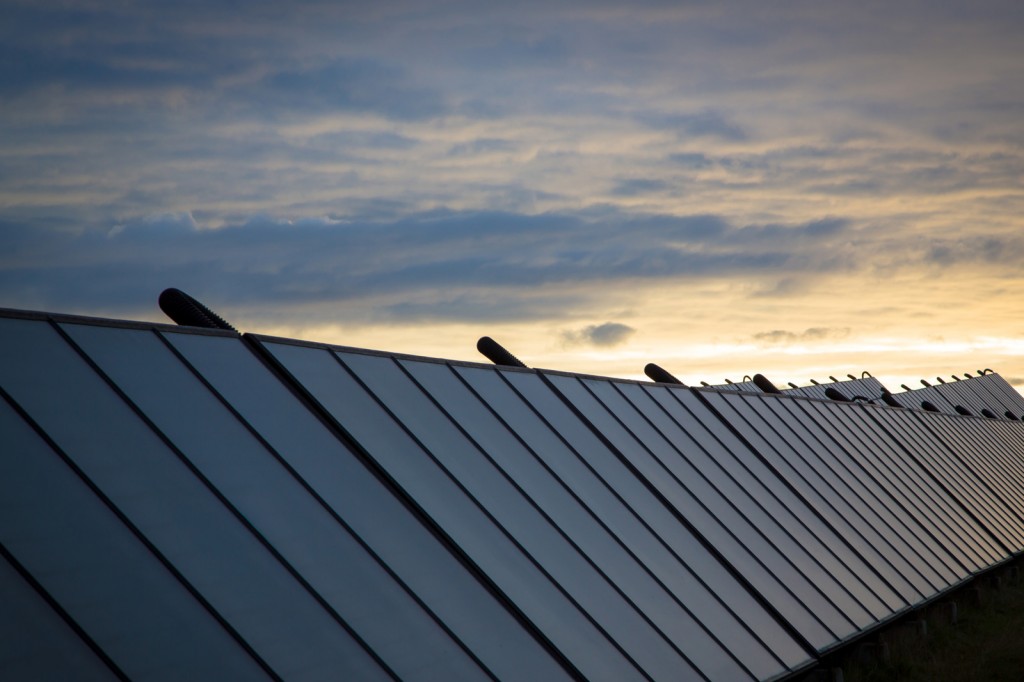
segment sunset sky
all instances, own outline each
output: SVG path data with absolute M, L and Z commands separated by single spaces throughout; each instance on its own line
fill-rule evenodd
M 0 306 L 158 321 L 157 295 L 168 286 L 181 287 L 243 330 L 437 357 L 479 360 L 474 341 L 490 334 L 531 366 L 635 378 L 653 360 L 691 384 L 762 372 L 780 385 L 868 371 L 890 386 L 991 367 L 1015 384 L 1024 382 L 1024 7 L 1021 1 L 841 2 L 264 2 L 1 1 L 0 19 Z

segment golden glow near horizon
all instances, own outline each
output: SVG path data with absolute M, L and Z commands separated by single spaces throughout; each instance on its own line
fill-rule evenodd
M 532 367 L 645 380 L 643 368 L 649 361 L 659 364 L 687 383 L 737 381 L 760 371 L 780 386 L 861 375 L 865 369 L 896 393 L 902 384 L 918 389 L 921 378 L 933 383 L 937 375 L 946 380 L 989 367 L 1016 385 L 1024 382 L 1024 333 L 1014 317 L 1001 313 L 1003 303 L 978 301 L 971 294 L 938 285 L 931 297 L 923 279 L 913 288 L 907 278 L 902 292 L 885 279 L 877 283 L 837 281 L 825 291 L 806 291 L 782 303 L 767 304 L 751 292 L 758 289 L 724 281 L 719 287 L 702 284 L 700 297 L 691 295 L 692 286 L 659 287 L 654 292 L 636 286 L 627 293 L 633 305 L 624 309 L 619 295 L 613 297 L 615 306 L 602 317 L 600 312 L 566 315 L 565 319 L 517 322 L 383 324 L 310 326 L 271 328 L 268 333 L 365 348 L 477 362 L 488 362 L 474 350 L 477 337 L 489 334 Z M 612 346 L 602 347 L 580 341 L 578 331 L 609 322 L 612 318 L 634 330 Z M 1024 294 L 1024 287 L 1017 283 L 1017 294 Z

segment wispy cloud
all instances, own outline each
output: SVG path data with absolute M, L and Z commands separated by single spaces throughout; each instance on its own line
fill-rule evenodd
M 801 332 L 792 332 L 784 330 L 774 330 L 755 333 L 753 337 L 755 341 L 771 344 L 812 343 L 821 341 L 842 339 L 848 337 L 852 331 L 848 328 L 811 327 Z
M 396 221 L 351 221 L 325 217 L 290 220 L 257 216 L 239 224 L 210 229 L 200 226 L 191 212 L 155 214 L 117 223 L 112 228 L 69 232 L 61 229 L 4 225 L 5 257 L 0 257 L 0 302 L 12 305 L 30 293 L 48 306 L 85 305 L 90 300 L 136 305 L 164 286 L 217 281 L 216 296 L 229 303 L 281 305 L 298 300 L 355 301 L 382 293 L 413 294 L 433 289 L 447 300 L 447 316 L 468 319 L 480 313 L 472 291 L 504 291 L 503 299 L 520 297 L 539 286 L 574 288 L 576 297 L 600 297 L 599 288 L 586 293 L 578 286 L 600 282 L 715 277 L 787 269 L 814 272 L 818 267 L 811 256 L 822 240 L 834 238 L 850 228 L 848 221 L 831 219 L 799 225 L 733 225 L 717 216 L 632 215 L 608 208 L 579 215 L 562 213 L 537 215 L 441 211 L 410 216 Z M 490 315 L 521 314 L 522 305 L 500 305 Z M 391 310 L 397 318 L 415 314 L 412 303 Z M 140 286 L 123 287 L 125 281 L 134 277 Z M 450 297 L 469 303 L 465 309 Z

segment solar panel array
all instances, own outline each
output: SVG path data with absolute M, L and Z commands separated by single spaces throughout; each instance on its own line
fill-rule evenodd
M 712 390 L 412 357 L 235 333 L 0 311 L 0 597 L 0 667 L 10 679 L 225 679 L 778 680 L 804 673 L 821 658 L 1024 551 L 1024 423 L 795 396 Z
M 724 391 L 733 392 L 752 392 L 757 393 L 761 392 L 761 388 L 752 380 L 746 380 L 738 382 L 729 382 L 722 384 L 709 385 L 708 388 Z
M 1010 386 L 1008 382 L 997 374 L 988 373 L 940 383 L 909 391 L 893 394 L 893 398 L 902 406 L 920 408 L 925 401 L 937 411 L 949 414 L 960 414 L 966 412 L 976 415 L 999 419 L 1019 420 L 1024 417 L 1024 397 Z
M 881 397 L 886 388 L 875 378 L 869 376 L 858 379 L 843 380 L 825 383 L 817 383 L 809 386 L 781 389 L 790 395 L 797 395 L 822 399 L 828 399 L 826 392 L 830 387 L 837 391 L 844 397 L 850 400 L 856 399 L 872 401 Z

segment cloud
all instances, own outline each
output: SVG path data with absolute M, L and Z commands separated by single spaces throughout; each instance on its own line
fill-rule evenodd
M 705 137 L 716 138 L 728 141 L 743 141 L 748 138 L 748 134 L 742 127 L 731 121 L 729 116 L 722 112 L 713 110 L 706 110 L 693 113 L 642 113 L 637 115 L 637 120 L 650 127 L 673 132 L 681 138 L 701 138 Z
M 784 330 L 774 330 L 755 333 L 752 338 L 758 342 L 768 344 L 778 344 L 783 345 L 797 343 L 812 343 L 820 341 L 843 339 L 849 335 L 851 330 L 847 328 L 812 327 L 798 333 Z
M 676 153 L 668 155 L 668 159 L 671 163 L 676 164 L 694 169 L 705 169 L 713 166 L 714 162 L 706 155 L 702 153 L 688 152 L 684 153 Z
M 647 178 L 636 178 L 634 179 L 625 179 L 617 181 L 611 191 L 612 195 L 620 197 L 631 197 L 648 194 L 661 192 L 669 188 L 669 184 L 662 180 Z
M 277 70 L 270 73 L 254 84 L 240 86 L 238 96 L 246 98 L 263 112 L 285 111 L 297 113 L 307 117 L 324 112 L 350 111 L 375 113 L 388 118 L 403 120 L 420 120 L 440 116 L 448 111 L 443 95 L 436 90 L 416 82 L 399 67 L 374 59 L 335 59 L 318 66 Z
M 636 329 L 621 323 L 609 322 L 597 325 L 590 325 L 577 330 L 571 330 L 562 332 L 563 341 L 569 346 L 584 345 L 590 345 L 604 348 L 613 347 L 625 343 L 632 335 L 636 333 Z
M 498 138 L 479 138 L 468 142 L 464 142 L 453 145 L 448 151 L 448 155 L 455 157 L 473 156 L 495 152 L 505 152 L 514 151 L 518 146 L 514 141 Z
M 1016 235 L 1012 237 L 979 236 L 974 238 L 953 240 L 943 239 L 933 239 L 926 242 L 923 259 L 928 264 L 946 267 L 965 263 L 996 264 L 1019 264 L 1024 257 L 1024 239 Z
M 1010 317 L 1018 298 L 1024 211 L 1024 96 L 1019 88 L 1024 7 L 1020 2 L 858 4 L 797 2 L 765 8 L 761 3 L 568 2 L 509 6 L 466 3 L 246 2 L 129 3 L 13 0 L 5 5 L 0 69 L 0 305 L 130 317 L 149 310 L 162 287 L 179 286 L 220 309 L 255 320 L 451 324 L 472 320 L 575 329 L 586 322 L 625 319 L 652 336 L 654 320 L 677 333 L 710 336 L 722 328 L 776 352 L 783 343 L 829 344 L 804 327 L 840 330 L 864 308 L 895 307 L 871 320 L 886 329 L 981 328 Z M 686 302 L 685 322 L 667 321 L 679 298 Z M 977 315 L 977 325 L 951 317 Z
M 140 305 L 166 286 L 212 288 L 219 300 L 233 304 L 271 307 L 306 302 L 366 304 L 377 296 L 398 297 L 373 314 L 423 318 L 449 305 L 447 317 L 468 319 L 492 305 L 490 316 L 515 315 L 526 305 L 509 301 L 544 286 L 548 291 L 529 300 L 551 297 L 577 301 L 601 295 L 593 283 L 718 278 L 732 274 L 801 270 L 814 273 L 816 265 L 803 251 L 816 249 L 815 239 L 826 239 L 841 228 L 821 228 L 818 221 L 800 225 L 734 226 L 722 217 L 634 214 L 607 207 L 601 211 L 531 215 L 509 213 L 434 211 L 388 221 L 317 217 L 286 220 L 264 215 L 214 229 L 200 225 L 193 212 L 159 213 L 121 221 L 112 227 L 70 231 L 61 228 L 8 223 L 0 228 L 0 302 L 16 306 L 29 294 L 44 307 L 85 306 L 90 299 L 110 308 Z M 611 327 L 594 331 L 593 342 L 616 338 Z M 537 303 L 537 316 L 558 313 Z

